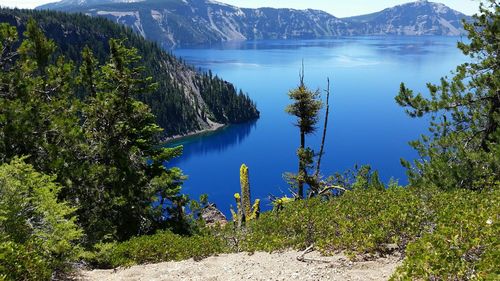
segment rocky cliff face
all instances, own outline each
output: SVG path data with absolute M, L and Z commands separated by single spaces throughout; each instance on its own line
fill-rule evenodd
M 275 9 L 269 8 L 250 9 L 240 8 L 208 0 L 110 0 L 100 1 L 98 5 L 95 0 L 66 0 L 61 2 L 40 7 L 44 9 L 56 9 L 73 12 L 82 12 L 92 16 L 101 16 L 130 27 L 146 38 L 157 41 L 164 47 L 184 45 L 209 44 L 228 41 L 234 41 L 268 39 L 311 39 L 357 35 L 437 35 L 456 36 L 464 33 L 460 20 L 469 18 L 468 17 L 441 4 L 425 1 L 419 1 L 386 9 L 380 12 L 362 16 L 341 19 L 322 11 L 316 10 Z
M 146 0 L 60 0 L 62 1 L 46 4 L 38 7 L 38 9 L 55 9 L 67 7 L 82 6 L 86 6 L 103 4 L 118 3 L 127 3 L 142 2 Z
M 438 35 L 457 36 L 465 33 L 462 25 L 462 19 L 468 19 L 468 17 L 461 13 L 451 9 L 443 4 L 430 2 L 423 0 L 386 9 L 380 12 L 362 16 L 347 18 L 343 20 L 357 24 L 357 30 L 360 34 L 375 35 Z

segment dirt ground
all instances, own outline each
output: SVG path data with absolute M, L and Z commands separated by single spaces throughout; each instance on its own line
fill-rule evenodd
M 125 280 L 138 281 L 195 280 L 204 281 L 219 280 L 223 281 L 232 280 L 303 280 L 387 280 L 401 263 L 398 257 L 381 258 L 373 261 L 359 262 L 350 262 L 344 255 L 338 255 L 331 257 L 323 257 L 314 251 L 306 256 L 306 262 L 301 262 L 296 259 L 301 254 L 294 251 L 279 253 L 250 253 L 227 254 L 211 257 L 198 262 L 192 260 L 135 266 L 128 268 L 121 268 L 114 270 L 81 271 L 77 280 L 97 280 L 102 281 Z

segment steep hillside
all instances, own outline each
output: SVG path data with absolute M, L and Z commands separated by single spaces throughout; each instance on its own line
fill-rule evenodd
M 50 8 L 73 12 L 82 12 L 89 15 L 104 17 L 116 22 L 132 27 L 136 32 L 149 39 L 158 41 L 164 48 L 179 45 L 191 45 L 239 40 L 272 39 L 306 39 L 339 35 L 336 24 L 341 24 L 338 19 L 324 12 L 315 10 L 273 9 L 269 8 L 257 9 L 242 9 L 232 6 L 212 1 L 198 0 L 167 0 L 163 1 L 155 0 L 149 0 L 144 2 L 134 3 L 102 3 L 98 5 L 77 5 L 61 7 L 51 6 L 40 8 Z
M 451 9 L 443 4 L 430 2 L 423 0 L 389 8 L 377 13 L 343 19 L 353 23 L 361 23 L 358 26 L 360 34 L 381 35 L 460 35 L 464 33 L 462 26 L 462 19 L 467 18 L 464 14 Z
M 71 6 L 83 6 L 100 4 L 109 3 L 126 3 L 141 2 L 146 0 L 60 0 L 62 1 L 51 3 L 49 3 L 41 6 L 38 8 L 45 9 L 52 9 Z
M 108 0 L 97 3 L 93 0 L 81 1 L 72 0 L 73 4 L 66 2 L 66 4 L 59 3 L 42 6 L 38 9 L 57 9 L 73 12 L 80 12 L 94 16 L 104 17 L 116 22 L 129 26 L 144 37 L 158 42 L 165 47 L 218 43 L 216 42 L 268 39 L 310 39 L 358 35 L 444 35 L 451 36 L 464 34 L 460 21 L 468 17 L 441 4 L 424 1 L 420 1 L 390 8 L 377 13 L 358 17 L 339 19 L 325 12 L 317 10 L 301 10 L 264 8 L 254 9 L 240 8 L 209 0 L 147 0 L 131 3 L 124 0 Z
M 48 37 L 54 40 L 60 47 L 59 52 L 74 60 L 78 60 L 80 51 L 86 46 L 90 46 L 101 61 L 108 55 L 108 48 L 107 43 L 110 38 L 126 38 L 129 45 L 138 49 L 143 59 L 147 74 L 151 75 L 159 84 L 158 91 L 138 98 L 149 104 L 156 116 L 159 124 L 165 129 L 166 136 L 178 135 L 200 130 L 212 128 L 218 124 L 240 123 L 256 118 L 260 115 L 253 102 L 242 92 L 238 93 L 233 85 L 219 78 L 198 72 L 164 51 L 154 43 L 145 40 L 129 29 L 102 18 L 94 18 L 79 14 L 68 14 L 50 11 L 30 11 L 1 9 L 0 14 L 0 22 L 7 22 L 18 27 L 22 31 L 27 20 L 30 16 L 35 18 L 42 27 Z

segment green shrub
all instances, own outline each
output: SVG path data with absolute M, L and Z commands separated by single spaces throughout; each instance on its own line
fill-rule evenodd
M 416 279 L 435 280 L 468 280 L 472 279 L 485 280 L 500 280 L 500 274 L 500 224 L 500 189 L 479 192 L 463 191 L 441 192 L 431 197 L 428 203 L 429 207 L 433 212 L 428 232 L 419 239 L 408 245 L 406 258 L 404 263 L 393 277 L 394 280 L 412 280 Z
M 52 270 L 49 259 L 40 251 L 39 246 L 33 243 L 21 244 L 10 241 L 0 243 L 0 269 L 0 280 L 51 280 Z
M 290 204 L 280 212 L 266 213 L 257 221 L 249 224 L 246 232 L 240 237 L 242 249 L 249 251 L 272 251 L 290 248 L 303 249 L 313 242 L 323 254 L 331 254 L 340 251 L 346 251 L 356 253 L 370 253 L 383 252 L 387 250 L 386 244 L 396 244 L 402 248 L 406 245 L 407 241 L 418 235 L 424 222 L 424 211 L 423 202 L 416 193 L 411 190 L 400 187 L 395 187 L 387 190 L 367 189 L 359 189 L 346 192 L 343 196 L 325 202 L 317 198 L 306 201 L 297 201 Z
M 199 235 L 185 237 L 164 231 L 151 236 L 143 236 L 118 244 L 101 244 L 89 260 L 100 267 L 110 267 L 193 258 L 197 259 L 224 252 L 255 251 L 278 251 L 292 249 L 302 250 L 314 242 L 316 249 L 327 255 L 343 251 L 353 258 L 359 255 L 366 257 L 389 254 L 395 250 L 405 254 L 404 263 L 393 276 L 393 280 L 498 280 L 500 259 L 499 227 L 500 205 L 500 189 L 479 192 L 462 190 L 454 191 L 444 191 L 426 188 L 420 189 L 393 186 L 389 189 L 361 188 L 345 192 L 343 196 L 326 200 L 318 198 L 290 202 L 280 211 L 264 212 L 258 220 L 249 221 L 241 231 L 231 223 L 222 228 L 203 229 Z
M 291 202 L 281 211 L 263 213 L 258 220 L 249 221 L 244 229 L 240 231 L 230 224 L 221 229 L 214 228 L 206 231 L 201 235 L 185 237 L 166 232 L 160 232 L 156 235 L 139 237 L 120 244 L 101 244 L 90 261 L 101 267 L 113 267 L 125 265 L 203 257 L 223 252 L 253 251 L 265 251 L 270 252 L 291 249 L 304 249 L 312 243 L 324 254 L 331 254 L 341 251 L 345 251 L 355 254 L 366 254 L 387 253 L 387 244 L 396 244 L 402 251 L 407 243 L 419 235 L 425 222 L 425 210 L 421 196 L 412 190 L 400 187 L 394 187 L 386 190 L 374 189 L 358 189 L 346 192 L 343 196 L 326 201 L 319 198 Z
M 169 231 L 161 231 L 153 235 L 136 237 L 121 243 L 116 243 L 98 244 L 94 253 L 87 257 L 88 261 L 101 268 L 112 268 L 120 266 L 128 266 L 136 264 L 153 263 L 168 261 L 178 261 L 193 258 L 197 260 L 226 251 L 225 250 L 225 245 L 222 240 L 214 236 L 208 234 L 204 234 L 191 236 L 183 236 L 175 234 Z
M 63 203 L 57 202 L 57 196 L 60 186 L 54 183 L 54 178 L 36 172 L 32 166 L 25 164 L 21 159 L 15 159 L 9 164 L 0 165 L 0 277 L 9 280 L 50 280 L 53 271 L 64 269 L 66 263 L 76 256 L 78 249 L 74 244 L 81 235 L 81 232 L 74 223 L 75 219 L 71 215 L 74 210 Z

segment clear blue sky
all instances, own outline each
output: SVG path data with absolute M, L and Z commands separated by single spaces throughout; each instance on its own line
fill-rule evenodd
M 220 0 L 218 1 L 241 7 L 276 7 L 289 8 L 304 9 L 308 8 L 324 10 L 338 17 L 345 17 L 369 13 L 379 11 L 385 8 L 413 1 L 409 0 Z M 479 0 L 435 0 L 433 1 L 443 3 L 457 10 L 469 15 L 476 13 L 479 5 Z M 27 8 L 33 8 L 39 5 L 51 2 L 58 2 L 54 0 L 0 0 L 0 6 Z
M 338 17 L 346 17 L 376 12 L 386 8 L 405 3 L 417 1 L 415 0 L 332 0 L 222 0 L 218 1 L 241 7 L 271 7 L 292 8 L 303 9 L 310 8 L 324 10 Z M 432 0 L 432 2 L 439 2 L 445 4 L 450 7 L 466 14 L 471 15 L 478 11 L 479 3 L 477 0 Z

